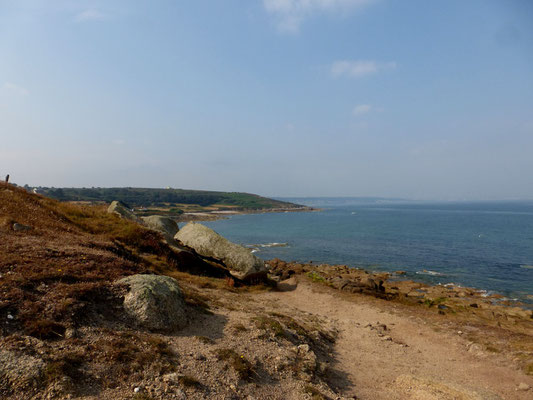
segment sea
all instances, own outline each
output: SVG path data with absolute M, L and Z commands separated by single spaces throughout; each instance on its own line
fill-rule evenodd
M 276 257 L 286 261 L 341 264 L 373 271 L 405 271 L 403 278 L 434 284 L 452 284 L 484 290 L 487 294 L 498 293 L 508 299 L 525 303 L 527 308 L 533 307 L 533 201 L 483 202 L 462 202 L 430 203 L 380 199 L 312 198 L 284 199 L 322 209 L 314 212 L 293 212 L 234 215 L 228 218 L 204 223 L 228 239 L 248 247 L 259 257 L 266 260 Z

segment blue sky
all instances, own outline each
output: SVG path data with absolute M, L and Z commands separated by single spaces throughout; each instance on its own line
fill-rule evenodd
M 199 0 L 190 1 L 0 0 L 0 174 L 9 173 L 17 184 L 84 187 L 105 186 L 171 187 L 252 192 L 270 196 L 377 196 L 443 200 L 533 198 L 533 2 L 508 0 L 433 1 L 367 0 Z

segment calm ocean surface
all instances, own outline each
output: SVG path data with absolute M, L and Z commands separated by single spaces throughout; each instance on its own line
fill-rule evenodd
M 533 280 L 533 202 L 416 204 L 412 203 L 382 203 L 376 202 L 336 205 L 334 201 L 329 201 L 324 210 L 319 212 L 236 215 L 228 219 L 204 223 L 234 242 L 252 246 L 257 249 L 256 255 L 264 259 L 277 257 L 289 261 L 341 264 L 373 270 L 386 271 L 405 270 L 408 278 L 434 284 L 454 283 L 500 293 L 511 299 L 517 299 L 532 304 Z M 302 202 L 316 206 L 321 206 L 320 202 L 310 200 Z M 285 243 L 286 247 L 269 247 L 273 243 Z

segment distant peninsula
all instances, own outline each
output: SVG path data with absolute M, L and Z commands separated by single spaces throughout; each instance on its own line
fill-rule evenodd
M 266 212 L 305 211 L 313 211 L 313 208 L 285 201 L 277 200 L 249 193 L 193 190 L 170 188 L 141 188 L 125 187 L 103 188 L 96 187 L 88 188 L 64 188 L 36 187 L 33 191 L 61 201 L 97 204 L 102 203 L 109 203 L 118 200 L 134 210 L 137 215 L 141 216 L 154 214 L 170 216 L 182 221 L 191 220 L 201 220 L 216 219 L 228 214 Z

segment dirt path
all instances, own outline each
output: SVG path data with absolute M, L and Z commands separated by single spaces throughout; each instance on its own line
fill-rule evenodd
M 518 390 L 519 383 L 524 383 L 533 386 L 533 378 L 525 374 L 512 365 L 512 361 L 501 355 L 495 355 L 484 352 L 479 345 L 473 344 L 456 331 L 443 330 L 438 332 L 419 317 L 397 310 L 401 305 L 394 306 L 389 303 L 381 305 L 377 302 L 344 299 L 336 292 L 327 288 L 319 288 L 302 280 L 294 291 L 262 294 L 264 300 L 286 309 L 295 309 L 325 318 L 338 330 L 339 334 L 335 347 L 336 364 L 331 366 L 340 377 L 332 381 L 344 396 L 353 396 L 362 399 L 436 399 L 440 400 L 457 399 L 533 399 L 533 390 Z

